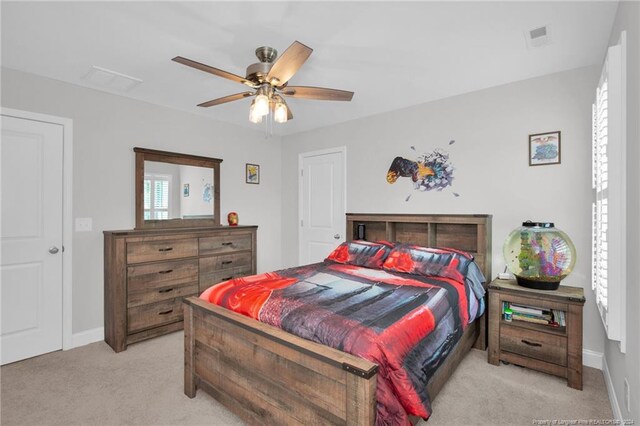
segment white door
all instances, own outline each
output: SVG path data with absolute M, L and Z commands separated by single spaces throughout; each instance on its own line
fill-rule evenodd
M 299 260 L 302 265 L 323 261 L 337 245 L 345 239 L 345 190 L 346 186 L 345 165 L 346 157 L 344 147 L 333 150 L 306 153 L 300 155 L 300 216 Z
M 1 247 L 0 286 L 1 322 L 0 327 L 1 365 L 57 350 L 62 349 L 62 269 L 63 171 L 63 126 L 33 120 L 4 116 L 1 120 L 0 164 L 1 170 L 1 222 L 0 235 Z

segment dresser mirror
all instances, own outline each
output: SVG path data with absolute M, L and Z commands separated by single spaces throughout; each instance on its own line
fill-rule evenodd
M 216 226 L 220 225 L 220 159 L 154 150 L 135 147 L 134 151 L 136 155 L 136 172 L 135 176 L 136 200 L 136 229 Z

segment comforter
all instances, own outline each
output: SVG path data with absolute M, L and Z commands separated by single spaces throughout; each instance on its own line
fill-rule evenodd
M 458 341 L 466 327 L 484 312 L 482 273 L 472 260 L 465 265 L 464 274 L 440 274 L 445 276 L 412 274 L 337 263 L 327 260 L 325 262 L 231 280 L 211 287 L 201 295 L 202 299 L 279 328 L 298 336 L 366 359 L 378 364 L 376 425 L 408 425 L 410 414 L 427 419 L 431 412 L 427 383 Z

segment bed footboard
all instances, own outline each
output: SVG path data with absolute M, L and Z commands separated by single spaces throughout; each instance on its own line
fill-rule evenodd
M 184 301 L 184 337 L 185 341 L 184 392 L 190 398 L 195 397 L 197 388 L 202 389 L 250 424 L 327 424 L 372 425 L 375 420 L 375 400 L 377 364 L 298 337 L 193 297 Z

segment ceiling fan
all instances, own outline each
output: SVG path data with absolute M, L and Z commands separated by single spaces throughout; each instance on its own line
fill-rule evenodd
M 305 86 L 288 86 L 288 82 L 306 61 L 313 50 L 296 40 L 279 58 L 276 49 L 267 46 L 259 47 L 255 53 L 260 62 L 252 64 L 248 68 L 244 77 L 204 64 L 179 56 L 171 60 L 199 70 L 249 86 L 253 90 L 218 98 L 197 105 L 201 107 L 210 107 L 254 96 L 250 109 L 249 120 L 254 123 L 260 123 L 265 116 L 272 112 L 274 121 L 282 123 L 293 118 L 291 111 L 283 97 L 319 100 L 346 101 L 351 101 L 354 93 L 349 91 L 325 88 Z

